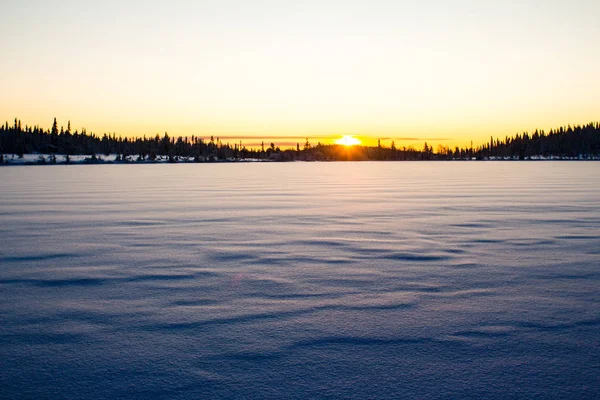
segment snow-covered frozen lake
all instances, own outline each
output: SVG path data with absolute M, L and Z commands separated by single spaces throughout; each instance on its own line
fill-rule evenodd
M 392 162 L 384 163 L 276 163 L 133 165 L 21 166 L 0 168 L 0 398 L 264 399 L 347 398 L 407 399 L 506 398 L 580 399 L 600 398 L 600 164 L 593 162 Z

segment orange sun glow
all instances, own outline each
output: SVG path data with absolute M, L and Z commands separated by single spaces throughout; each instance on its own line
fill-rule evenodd
M 337 140 L 336 141 L 335 143 L 340 145 L 349 146 L 359 145 L 362 143 L 359 139 L 352 136 L 351 136 L 346 135 L 341 138 Z

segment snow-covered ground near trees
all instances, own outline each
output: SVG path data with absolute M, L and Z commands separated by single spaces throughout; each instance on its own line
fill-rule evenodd
M 22 165 L 45 164 L 67 164 L 67 156 L 62 154 L 24 154 L 20 157 L 15 154 L 3 154 L 3 164 L 10 165 Z M 131 155 L 121 158 L 121 156 L 116 154 L 110 154 L 106 155 L 96 155 L 94 160 L 91 155 L 70 155 L 68 162 L 70 164 L 103 163 L 113 163 L 117 162 L 124 163 L 129 163 L 138 162 L 139 157 Z M 164 163 L 169 162 L 168 156 L 157 156 L 153 162 L 158 163 Z M 175 157 L 176 162 L 194 162 L 193 157 Z M 148 159 L 144 162 L 150 162 Z
M 2 154 L 0 165 L 19 165 L 74 164 L 94 164 L 117 163 L 191 163 L 197 161 L 192 157 L 175 156 L 171 160 L 168 156 L 160 155 L 153 160 L 146 158 L 142 160 L 138 155 L 132 155 L 124 156 L 115 154 L 101 155 L 71 155 L 67 161 L 67 155 L 59 154 L 24 154 L 20 156 L 16 154 Z M 565 157 L 551 156 L 547 157 L 539 156 L 533 156 L 526 159 L 528 160 L 545 161 L 568 160 L 600 160 L 600 156 L 579 155 L 578 157 Z M 246 158 L 242 159 L 232 159 L 224 161 L 249 162 L 266 162 L 275 161 L 272 159 L 259 159 Z M 488 161 L 519 161 L 518 157 L 489 157 Z M 202 159 L 199 161 L 209 161 L 209 159 Z M 473 161 L 477 159 L 473 157 Z
M 360 163 L 141 164 L 0 168 L 0 316 L 0 398 L 264 399 L 349 398 L 405 399 L 508 398 L 600 399 L 600 170 L 595 163 L 568 162 Z

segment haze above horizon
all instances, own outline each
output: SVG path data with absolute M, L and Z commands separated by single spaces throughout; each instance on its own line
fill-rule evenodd
M 408 1 L 264 1 L 252 4 L 236 0 L 202 1 L 106 1 L 92 4 L 80 1 L 21 1 L 0 2 L 0 52 L 3 60 L 0 66 L 0 121 L 20 118 L 23 122 L 48 127 L 56 116 L 64 126 L 71 119 L 75 129 L 84 126 L 90 131 L 135 136 L 167 132 L 172 136 L 225 136 L 235 138 L 337 138 L 350 135 L 368 140 L 410 138 L 448 144 L 487 141 L 490 136 L 501 137 L 525 130 L 546 129 L 598 120 L 600 107 L 600 52 L 596 51 L 600 33 L 600 1 L 527 0 L 518 2 L 461 0 L 412 2 Z

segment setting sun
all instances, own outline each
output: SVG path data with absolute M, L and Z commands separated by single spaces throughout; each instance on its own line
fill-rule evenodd
M 349 146 L 360 145 L 361 141 L 358 139 L 352 136 L 351 136 L 346 135 L 336 141 L 335 143 L 340 145 Z

